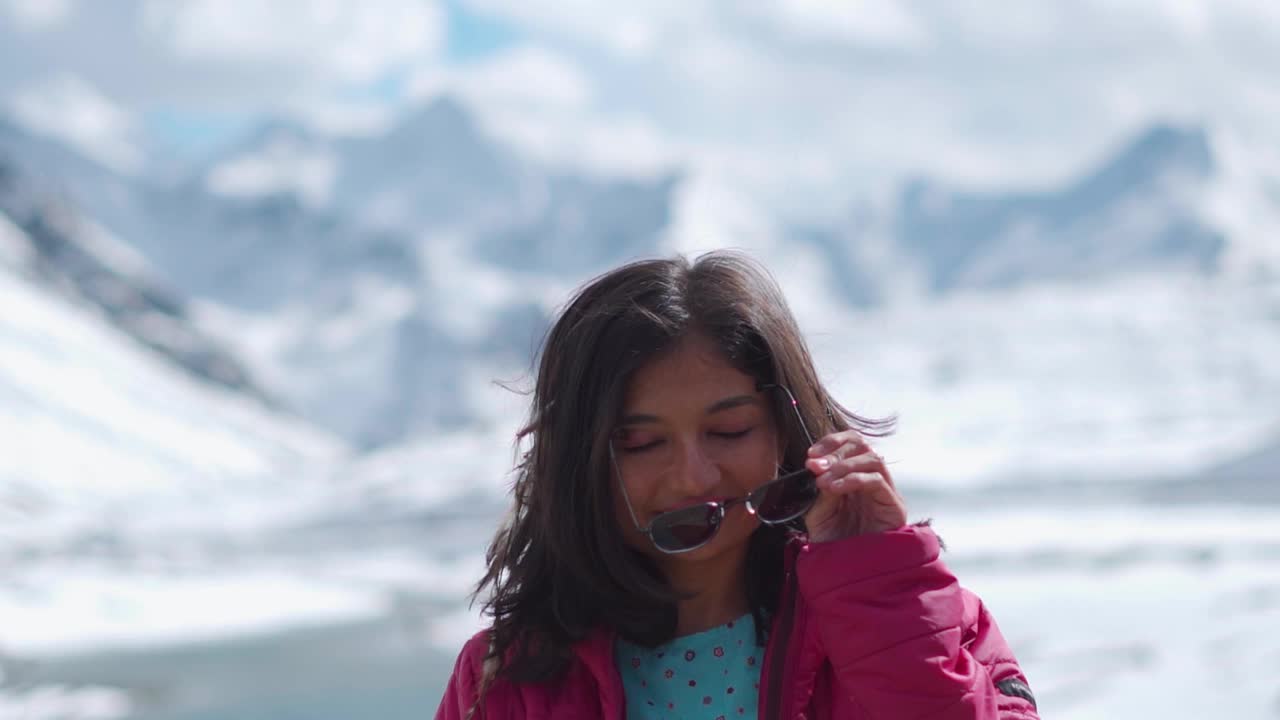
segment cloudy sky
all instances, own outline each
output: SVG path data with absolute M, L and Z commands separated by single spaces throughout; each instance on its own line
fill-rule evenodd
M 1252 142 L 1280 142 L 1280 42 L 1280 3 L 1243 0 L 1074 0 L 1058 2 L 999 3 L 970 0 L 763 0 L 750 1 L 662 0 L 622 3 L 566 0 L 0 0 L 0 105 L 21 123 L 72 141 L 122 170 L 143 168 L 149 150 L 193 158 L 217 148 L 267 114 L 281 113 L 339 132 L 371 132 L 430 97 L 447 92 L 466 98 L 488 128 L 538 158 L 596 170 L 645 174 L 676 165 L 721 173 L 780 197 L 836 197 L 920 172 L 977 187 L 1051 185 L 1094 161 L 1145 125 L 1157 121 L 1202 123 Z

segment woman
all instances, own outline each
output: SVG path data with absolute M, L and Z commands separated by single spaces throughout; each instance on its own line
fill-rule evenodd
M 535 718 L 1037 718 L 1034 699 L 992 617 L 939 561 L 940 541 L 925 524 L 911 524 L 888 469 L 865 439 L 888 433 L 891 423 L 859 417 L 838 404 L 822 386 L 793 316 L 770 276 L 743 255 L 713 252 L 691 264 L 683 258 L 634 262 L 599 277 L 580 291 L 555 322 L 542 351 L 511 516 L 488 549 L 488 572 L 476 592 L 487 590 L 492 627 L 463 646 L 436 720 Z

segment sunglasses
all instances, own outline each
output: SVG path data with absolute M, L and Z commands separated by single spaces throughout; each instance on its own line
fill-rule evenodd
M 745 496 L 719 501 L 710 501 L 662 513 L 653 518 L 646 526 L 641 526 L 631 504 L 610 444 L 610 453 L 626 505 L 637 530 L 648 537 L 657 549 L 668 554 L 677 554 L 691 551 L 710 543 L 722 525 L 728 510 L 741 503 L 765 525 L 777 525 L 795 520 L 811 509 L 819 494 L 813 473 L 806 469 L 790 472 L 771 480 Z M 784 385 L 760 383 L 756 391 L 779 390 L 786 394 L 799 425 L 811 445 L 813 441 L 805 425 L 794 396 Z

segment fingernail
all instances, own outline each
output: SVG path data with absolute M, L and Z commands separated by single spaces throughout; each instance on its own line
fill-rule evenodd
M 844 483 L 844 478 L 840 478 L 835 480 L 831 484 L 831 488 L 837 488 L 841 487 Z
M 824 470 L 830 467 L 830 460 L 826 458 L 821 458 L 816 461 L 816 464 L 819 468 Z

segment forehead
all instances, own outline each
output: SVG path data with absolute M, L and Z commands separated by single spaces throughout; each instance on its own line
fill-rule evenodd
M 695 334 L 685 338 L 672 348 L 656 357 L 636 371 L 628 382 L 624 400 L 624 408 L 631 413 L 645 411 L 661 415 L 663 409 L 675 410 L 688 407 L 702 409 L 715 402 L 731 396 L 754 394 L 756 382 L 754 378 L 731 365 L 713 342 L 703 336 Z

